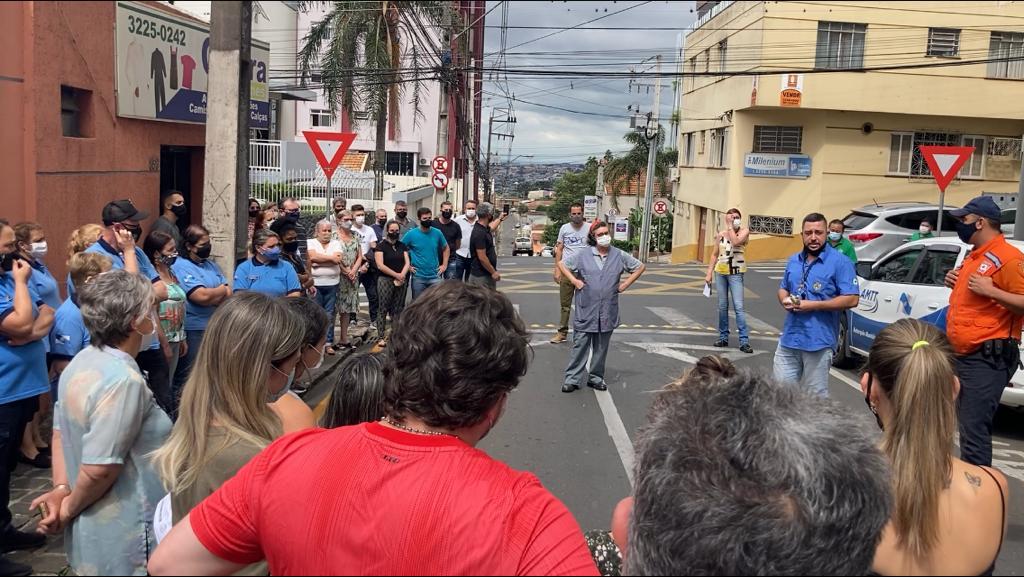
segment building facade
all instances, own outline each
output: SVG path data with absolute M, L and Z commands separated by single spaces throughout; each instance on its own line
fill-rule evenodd
M 960 205 L 980 193 L 1016 193 L 1020 172 L 1024 109 L 1014 104 L 1024 97 L 1024 33 L 1016 32 L 1024 22 L 1024 4 L 1012 2 L 944 4 L 941 9 L 920 2 L 784 2 L 738 1 L 705 3 L 697 22 L 686 34 L 679 72 L 683 73 L 680 107 L 678 179 L 672 261 L 706 260 L 726 209 L 738 207 L 752 228 L 748 260 L 780 259 L 800 248 L 799 229 L 803 215 L 818 211 L 830 218 L 843 218 L 854 208 L 882 201 L 938 202 L 938 190 L 917 147 L 928 144 L 975 146 L 976 151 L 947 190 L 946 204 Z

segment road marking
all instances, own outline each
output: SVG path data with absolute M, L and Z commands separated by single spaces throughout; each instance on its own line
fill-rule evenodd
M 632 489 L 634 482 L 633 473 L 635 458 L 635 454 L 632 442 L 623 423 L 610 392 L 593 390 L 604 417 L 606 426 L 616 448 Z
M 785 277 L 779 276 L 769 276 L 768 278 L 771 280 L 781 280 Z
M 690 354 L 684 351 L 702 351 L 711 352 L 718 356 L 732 360 L 739 360 L 745 358 L 751 358 L 769 352 L 765 350 L 759 350 L 752 353 L 744 353 L 737 350 L 723 350 L 723 348 L 706 345 L 671 343 L 656 343 L 630 342 L 625 344 L 642 349 L 649 354 L 656 354 L 681 361 L 690 364 L 696 364 L 702 355 L 698 356 Z
M 643 325 L 638 325 L 634 328 L 629 325 L 622 325 L 614 331 L 623 334 L 653 334 L 706 336 L 701 331 L 718 333 L 718 329 L 714 327 L 693 326 L 691 327 L 679 327 L 671 325 L 662 325 L 660 329 L 645 329 Z M 758 331 L 750 331 L 752 335 L 759 335 L 755 337 L 764 340 L 777 341 L 779 334 L 776 332 L 768 332 L 762 333 Z M 532 331 L 548 328 L 558 328 L 553 324 L 535 324 L 530 324 L 528 328 Z
M 684 328 L 694 328 L 699 327 L 703 328 L 703 325 L 687 315 L 672 307 L 645 307 L 651 312 L 660 318 L 672 325 Z
M 856 380 L 842 373 L 836 368 L 830 368 L 829 373 L 834 377 L 853 388 L 860 393 L 862 393 L 861 384 Z
M 778 331 L 775 327 L 749 314 L 745 315 L 748 327 L 749 328 L 762 333 L 777 333 Z

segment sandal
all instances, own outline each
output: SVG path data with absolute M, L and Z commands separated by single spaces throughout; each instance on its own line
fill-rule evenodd
M 325 349 L 325 354 L 332 356 L 336 354 L 336 351 L 332 345 L 328 345 Z

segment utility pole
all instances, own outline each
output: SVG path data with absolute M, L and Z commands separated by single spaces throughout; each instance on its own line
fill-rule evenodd
M 203 219 L 211 234 L 212 253 L 215 262 L 225 271 L 233 270 L 237 261 L 246 257 L 247 221 L 247 205 L 249 193 L 248 171 L 251 67 L 250 60 L 252 0 L 238 2 L 213 2 L 211 16 L 208 97 L 203 197 Z
M 649 151 L 646 180 L 645 198 L 639 257 L 642 262 L 647 263 L 649 259 L 655 174 L 659 128 L 659 117 L 661 82 L 661 54 L 656 57 L 657 61 L 656 66 L 657 74 L 656 78 L 653 110 L 648 115 L 648 121 L 645 129 L 649 147 Z
M 493 136 L 497 136 L 501 140 L 506 138 L 512 140 L 514 139 L 514 126 L 517 121 L 513 113 L 511 108 L 492 108 L 489 119 L 488 126 L 487 151 L 485 161 L 485 183 L 484 200 L 488 202 L 493 202 L 492 196 L 493 182 L 491 168 L 491 141 Z M 509 125 L 505 132 L 494 132 L 493 127 L 494 123 Z M 474 199 L 478 201 L 478 196 L 475 189 Z
M 1016 201 L 1016 215 L 1013 238 L 1017 240 L 1024 240 L 1024 223 L 1022 223 L 1022 219 L 1019 215 L 1024 214 L 1024 136 L 1022 136 L 1020 144 L 1021 170 L 1018 189 L 1018 195 Z

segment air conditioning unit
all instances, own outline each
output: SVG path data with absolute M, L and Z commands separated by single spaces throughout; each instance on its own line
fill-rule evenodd
M 425 158 L 420 157 L 419 162 L 419 166 L 427 166 L 431 163 Z
M 679 182 L 680 178 L 680 169 L 677 167 L 671 167 L 670 170 L 670 180 L 673 182 Z

